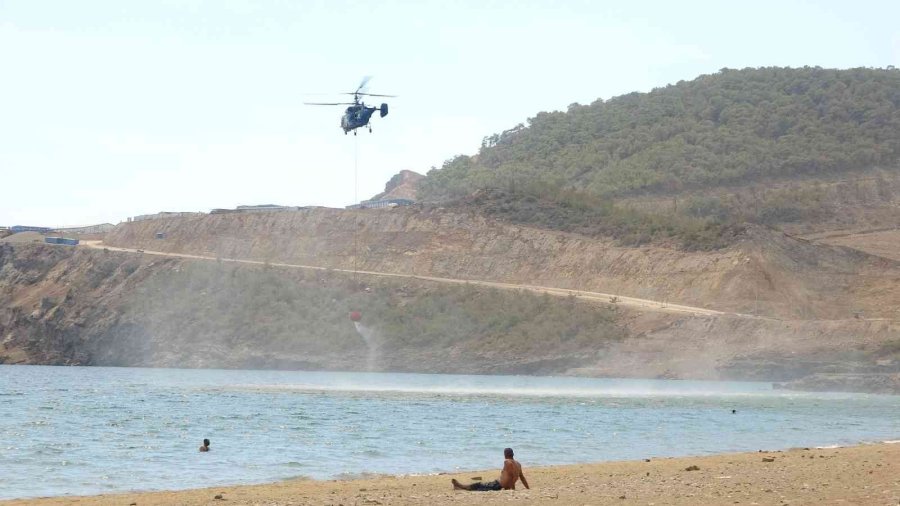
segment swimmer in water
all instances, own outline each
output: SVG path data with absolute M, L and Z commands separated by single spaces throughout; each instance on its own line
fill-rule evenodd
M 202 446 L 200 446 L 199 451 L 202 452 L 208 452 L 210 448 L 210 443 L 209 439 L 204 439 L 203 442 Z

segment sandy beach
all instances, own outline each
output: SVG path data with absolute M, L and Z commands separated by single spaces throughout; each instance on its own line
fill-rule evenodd
M 700 504 L 855 504 L 900 505 L 900 444 L 884 443 L 841 448 L 800 449 L 678 458 L 652 458 L 646 460 L 529 468 L 526 454 L 521 460 L 532 489 L 494 492 L 452 491 L 451 477 L 466 482 L 478 477 L 491 481 L 498 476 L 503 457 L 498 450 L 498 469 L 433 476 L 378 477 L 354 480 L 328 481 L 297 480 L 261 485 L 207 488 L 194 490 L 21 500 L 0 502 L 5 505 L 35 504 L 46 505 L 66 504 L 143 506 L 148 505 L 315 505 L 513 504 L 560 505 L 635 504 L 649 505 Z

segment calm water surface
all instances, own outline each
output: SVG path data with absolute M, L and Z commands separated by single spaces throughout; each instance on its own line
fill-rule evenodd
M 525 466 L 866 442 L 900 438 L 900 397 L 856 394 L 813 394 L 773 391 L 768 383 L 752 383 L 400 374 L 0 366 L 0 498 L 8 498 L 180 488 L 262 482 L 301 476 L 316 478 L 352 477 L 365 473 L 423 473 L 499 467 L 504 446 L 512 446 Z M 196 451 L 204 436 L 212 440 L 212 451 L 202 454 Z

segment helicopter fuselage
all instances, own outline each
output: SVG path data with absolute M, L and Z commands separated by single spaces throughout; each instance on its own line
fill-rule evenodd
M 363 127 L 368 125 L 372 115 L 378 109 L 375 107 L 368 107 L 363 104 L 352 105 L 346 109 L 345 113 L 341 119 L 341 128 L 344 130 L 345 134 L 357 128 Z
M 344 113 L 341 118 L 340 125 L 346 135 L 352 130 L 356 134 L 356 129 L 368 126 L 369 131 L 372 131 L 370 120 L 375 111 L 379 111 L 381 117 L 385 117 L 388 113 L 388 104 L 382 103 L 380 107 L 368 106 L 362 101 L 361 97 L 365 96 L 380 97 L 393 97 L 393 95 L 388 95 L 372 94 L 362 91 L 369 79 L 367 76 L 361 83 L 354 92 L 341 93 L 353 96 L 352 102 L 321 103 L 317 102 L 304 102 L 308 105 L 333 106 L 340 105 L 348 105 Z

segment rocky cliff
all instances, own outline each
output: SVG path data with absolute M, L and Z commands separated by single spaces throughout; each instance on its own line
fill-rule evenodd
M 371 200 L 392 199 L 406 199 L 415 201 L 418 197 L 417 192 L 417 184 L 426 177 L 411 170 L 403 170 L 394 176 L 386 183 L 384 191 L 372 197 Z

